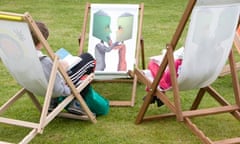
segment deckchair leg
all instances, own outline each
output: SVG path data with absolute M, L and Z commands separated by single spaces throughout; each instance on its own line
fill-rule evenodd
M 136 95 L 137 81 L 137 77 L 138 76 L 134 75 L 133 84 L 132 91 L 131 104 L 130 106 L 133 107 L 135 103 Z
M 9 107 L 23 95 L 26 93 L 26 90 L 23 88 L 20 90 L 12 97 L 6 102 L 5 103 L 5 104 L 0 107 L 0 114 L 3 113 L 7 108 L 8 110 L 8 106 Z
M 79 97 L 78 95 L 76 96 L 80 103 L 82 107 L 87 114 L 92 123 L 95 123 L 93 124 L 97 123 L 96 117 L 95 117 L 86 104 L 81 96 Z
M 23 138 L 25 139 L 21 139 L 23 140 L 18 144 L 27 144 L 38 134 L 37 129 L 33 129 L 28 135 Z
M 190 110 L 196 110 L 198 107 L 206 91 L 205 89 L 201 88 L 198 93 L 197 96 L 194 101 Z
M 184 121 L 185 123 L 188 127 L 189 128 L 191 129 L 194 134 L 198 136 L 203 143 L 208 144 L 213 144 L 213 143 L 200 129 L 194 124 L 193 124 L 189 118 L 185 117 Z
M 148 93 L 147 96 L 146 96 L 144 101 L 140 109 L 135 122 L 136 124 L 140 124 L 143 120 L 143 118 L 149 106 L 150 102 L 152 98 L 152 97 L 151 93 Z

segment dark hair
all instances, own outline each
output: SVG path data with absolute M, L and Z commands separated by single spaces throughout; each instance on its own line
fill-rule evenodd
M 49 35 L 49 31 L 47 27 L 44 23 L 37 21 L 35 22 L 43 36 L 47 41 Z M 37 45 L 40 41 L 37 36 L 34 32 L 31 32 L 33 40 L 35 45 Z

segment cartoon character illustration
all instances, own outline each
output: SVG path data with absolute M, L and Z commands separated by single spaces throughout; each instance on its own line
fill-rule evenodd
M 112 42 L 112 40 L 110 36 L 111 32 L 111 27 L 110 29 L 111 22 L 111 18 L 107 13 L 102 10 L 99 10 L 93 14 L 93 31 L 92 35 L 100 40 L 100 42 L 95 45 L 95 49 L 96 67 L 96 71 L 104 71 L 106 67 L 106 53 L 109 52 L 114 49 L 114 50 L 118 50 L 118 62 L 117 71 L 126 71 L 127 69 L 126 54 L 126 46 L 123 41 L 125 41 L 132 38 L 133 20 L 133 15 L 132 15 L 128 13 L 124 13 L 118 17 L 117 22 L 118 28 L 116 32 L 116 38 L 115 42 Z
M 127 70 L 126 53 L 126 44 L 125 46 L 124 41 L 128 40 L 132 38 L 133 20 L 133 15 L 129 13 L 123 13 L 123 14 L 119 16 L 117 21 L 118 25 L 118 29 L 116 33 L 116 40 L 117 42 L 121 42 L 121 44 L 119 44 L 117 48 L 119 51 L 119 56 L 118 71 L 125 71 Z
M 96 66 L 96 70 L 98 71 L 102 71 L 105 69 L 106 65 L 105 60 L 105 56 L 106 52 L 110 52 L 111 51 L 113 47 L 111 46 L 112 44 L 112 42 L 110 38 L 110 32 L 111 34 L 110 26 L 111 20 L 110 16 L 103 11 L 101 10 L 100 10 L 95 13 L 94 12 L 93 21 L 93 36 L 99 39 L 100 39 L 100 43 L 96 44 L 95 49 Z M 105 45 L 104 42 L 107 42 L 108 45 Z

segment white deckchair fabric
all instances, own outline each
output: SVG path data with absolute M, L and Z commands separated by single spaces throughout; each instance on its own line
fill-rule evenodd
M 47 81 L 45 77 L 38 57 L 32 39 L 31 34 L 28 27 L 28 24 L 24 22 L 10 21 L 0 20 L 0 56 L 3 62 L 10 72 L 12 76 L 16 79 L 19 84 L 23 87 L 37 95 L 42 96 L 46 94 L 47 85 Z
M 213 5 L 217 5 L 232 4 L 239 4 L 240 2 L 240 0 L 197 0 L 197 1 L 196 5 L 200 6 L 209 5 L 207 6 Z
M 221 7 L 224 5 L 204 6 L 200 5 L 195 7 L 192 13 L 191 20 L 185 45 L 183 62 L 181 68 L 179 75 L 178 81 L 180 90 L 184 90 L 204 87 L 212 83 L 218 76 L 223 68 L 228 57 L 230 51 L 232 47 L 232 43 L 234 38 L 235 30 L 237 26 L 239 14 L 239 9 L 238 5 L 232 4 L 227 6 Z

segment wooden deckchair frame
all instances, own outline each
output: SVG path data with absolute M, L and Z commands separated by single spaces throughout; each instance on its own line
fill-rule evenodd
M 219 143 L 217 144 L 236 143 L 240 143 L 240 137 L 233 138 L 216 141 L 213 141 L 204 134 L 191 120 L 191 118 L 196 117 L 216 114 L 225 113 L 230 113 L 238 120 L 240 120 L 240 112 L 239 114 L 240 106 L 240 94 L 239 81 L 237 77 L 236 66 L 234 62 L 233 52 L 232 50 L 229 56 L 229 61 L 232 78 L 233 89 L 236 103 L 232 105 L 228 102 L 215 90 L 211 86 L 207 86 L 203 88 L 200 88 L 190 110 L 183 111 L 181 107 L 180 95 L 176 74 L 174 63 L 173 52 L 187 22 L 192 10 L 196 3 L 196 0 L 190 0 L 180 22 L 174 35 L 170 43 L 171 44 L 167 44 L 167 53 L 164 58 L 160 66 L 158 73 L 153 82 L 149 81 L 139 69 L 136 69 L 136 73 L 140 81 L 147 85 L 150 89 L 145 99 L 145 100 L 140 109 L 135 122 L 137 124 L 147 121 L 166 118 L 175 116 L 178 122 L 183 122 L 188 126 L 195 135 L 199 137 L 202 142 L 208 144 Z M 158 89 L 158 84 L 160 80 L 167 65 L 168 65 L 171 73 L 171 77 L 173 94 L 173 98 L 174 98 L 173 102 L 167 97 L 166 93 Z M 172 112 L 163 114 L 158 115 L 146 116 L 145 115 L 150 104 L 152 97 L 156 96 L 163 101 L 167 108 Z M 201 109 L 197 109 L 205 93 L 209 93 L 221 106 L 217 107 Z
M 124 101 L 118 100 L 111 100 L 110 103 L 111 106 L 134 106 L 135 102 L 136 93 L 137 81 L 137 77 L 134 72 L 129 70 L 128 73 L 128 74 L 131 78 L 116 79 L 108 80 L 94 80 L 94 82 L 107 82 L 116 83 L 114 82 L 120 83 L 118 82 L 122 83 L 129 82 L 133 84 L 132 87 L 131 99 L 129 100 L 122 100 Z M 143 17 L 144 7 L 144 3 L 140 3 L 142 4 L 139 4 L 139 11 L 138 30 L 137 43 L 135 59 L 136 59 L 135 63 L 135 67 L 138 67 L 139 63 L 139 57 L 141 57 L 141 64 L 143 69 L 145 68 L 144 49 L 144 42 L 142 36 L 142 27 Z M 84 17 L 83 25 L 81 33 L 79 40 L 79 52 L 77 53 L 81 54 L 83 51 L 84 47 L 84 43 L 86 39 L 86 33 L 87 25 L 89 17 L 90 9 L 91 9 L 91 5 L 90 3 L 86 3 Z
M 44 99 L 44 103 L 42 105 L 35 95 L 26 89 L 22 88 L 13 96 L 6 102 L 0 107 L 0 122 L 6 124 L 14 125 L 27 128 L 33 129 L 22 139 L 20 143 L 27 143 L 31 141 L 37 134 L 41 134 L 46 126 L 57 116 L 59 116 L 83 120 L 89 120 L 93 123 L 97 122 L 96 118 L 90 110 L 86 104 L 82 97 L 79 93 L 85 87 L 93 80 L 95 74 L 91 74 L 76 88 L 61 65 L 60 65 L 58 57 L 54 53 L 42 35 L 40 31 L 29 13 L 20 14 L 5 12 L 0 12 L 0 19 L 22 21 L 26 22 L 33 31 L 38 37 L 40 41 L 43 45 L 49 56 L 53 61 L 53 65 L 46 94 Z M 19 99 L 25 95 L 23 94 L 27 94 L 41 114 L 40 118 L 38 123 L 21 120 L 16 119 L 6 118 L 2 114 Z M 72 92 L 72 94 L 64 99 L 52 112 L 48 112 L 48 107 L 49 107 L 56 74 L 59 70 L 66 82 L 69 86 Z M 74 98 L 78 99 L 82 107 L 85 111 L 87 115 L 83 116 L 70 114 L 71 113 L 65 113 L 61 112 Z M 6 142 L 1 141 L 2 144 Z

